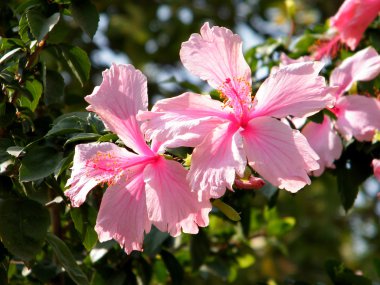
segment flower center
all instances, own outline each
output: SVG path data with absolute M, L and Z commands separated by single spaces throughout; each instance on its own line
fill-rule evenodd
M 224 82 L 218 89 L 221 98 L 223 98 L 225 106 L 229 106 L 234 109 L 236 115 L 240 117 L 244 116 L 247 112 L 252 106 L 252 99 L 251 95 L 252 93 L 251 84 L 246 80 L 242 78 L 227 78 Z

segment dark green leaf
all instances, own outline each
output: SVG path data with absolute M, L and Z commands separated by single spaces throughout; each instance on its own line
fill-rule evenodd
M 324 115 L 323 111 L 321 111 L 307 118 L 310 120 L 315 123 L 319 124 L 323 124 L 322 123 L 324 119 Z
M 68 156 L 62 159 L 56 168 L 55 173 L 54 171 L 55 178 L 59 177 L 70 165 L 72 162 L 74 154 L 74 152 L 71 152 Z
M 9 103 L 2 102 L 1 104 L 0 102 L 0 128 L 5 128 L 11 124 L 16 118 L 16 110 L 13 104 Z
M 28 149 L 22 161 L 20 169 L 20 176 L 19 178 L 21 182 L 33 181 L 44 178 L 48 176 L 53 173 L 59 164 L 62 158 L 62 154 L 55 149 L 51 147 L 43 146 L 39 146 Z
M 95 6 L 88 0 L 74 0 L 76 1 L 72 1 L 71 11 L 74 19 L 85 33 L 86 33 L 92 38 L 96 32 L 98 25 L 99 19 L 99 15 Z
M 161 250 L 160 254 L 170 274 L 171 278 L 172 284 L 176 285 L 177 284 L 182 284 L 183 277 L 184 273 L 184 271 L 181 265 L 175 257 L 169 252 L 165 250 Z
M 95 141 L 100 138 L 100 136 L 99 134 L 89 133 L 80 133 L 82 134 L 77 134 L 73 136 L 66 141 L 64 145 L 65 146 L 68 144 L 81 141 Z
M 75 228 L 79 233 L 82 237 L 83 243 L 87 250 L 91 250 L 95 246 L 97 242 L 97 234 L 94 229 L 96 217 L 96 213 L 94 209 L 85 205 L 81 206 L 83 207 L 77 208 L 71 208 L 70 214 L 74 223 Z
M 81 84 L 83 86 L 89 78 L 90 68 L 91 68 L 91 64 L 86 52 L 80 48 L 75 46 L 59 45 L 60 49 L 65 60 L 65 62 L 69 67 L 71 71 Z
M 198 234 L 190 236 L 190 250 L 192 266 L 193 270 L 197 269 L 202 265 L 209 253 L 210 249 L 209 241 L 206 233 L 200 228 Z
M 46 105 L 55 104 L 59 104 L 63 102 L 64 92 L 64 80 L 60 73 L 56 71 L 52 70 L 48 70 L 46 69 L 46 65 L 44 63 L 43 74 L 44 96 L 44 100 Z
M 159 231 L 156 227 L 152 227 L 151 231 L 145 236 L 144 240 L 144 244 L 143 249 L 144 247 L 144 253 L 149 254 L 147 255 L 153 256 L 159 252 L 160 247 L 165 240 L 170 236 L 168 235 L 170 234 Z
M 371 166 L 372 157 L 360 149 L 358 143 L 351 143 L 341 157 L 336 163 L 336 170 L 338 186 L 338 190 L 341 201 L 344 208 L 347 211 L 352 207 L 359 191 L 359 187 L 364 181 L 367 178 L 373 173 Z
M 372 281 L 367 278 L 363 276 L 357 275 L 350 269 L 345 267 L 344 264 L 334 260 L 330 260 L 325 263 L 325 267 L 328 274 L 330 278 L 334 285 L 372 285 Z
M 46 135 L 47 136 L 56 136 L 65 134 L 83 132 L 86 124 L 86 121 L 74 115 L 70 117 L 66 117 L 56 123 L 52 128 Z
M 70 250 L 64 242 L 56 236 L 50 233 L 48 233 L 46 237 L 47 242 L 50 244 L 60 263 L 63 266 L 70 277 L 76 284 L 81 285 L 85 285 L 89 284 L 87 277 L 76 262 L 74 257 Z
M 13 254 L 25 260 L 30 260 L 39 252 L 43 244 L 49 224 L 49 214 L 46 208 L 34 201 L 30 200 L 0 199 L 0 222 L 1 220 L 0 235 L 1 239 L 7 249 Z
M 58 22 L 60 18 L 60 13 L 58 12 L 53 14 L 47 18 L 43 15 L 40 9 L 31 9 L 26 12 L 26 15 L 28 23 L 28 24 L 33 35 L 37 40 L 39 42 L 51 31 Z
M 0 64 L 1 64 L 6 61 L 10 58 L 11 58 L 17 53 L 22 50 L 19 46 L 18 48 L 16 48 L 10 51 L 3 55 L 0 59 Z
M 32 98 L 32 100 L 31 100 L 23 95 L 20 99 L 20 106 L 29 108 L 30 110 L 34 112 L 38 105 L 40 97 L 41 97 L 43 88 L 41 83 L 37 80 L 33 79 L 34 80 L 30 80 L 26 81 L 25 86 L 26 90 L 31 94 Z

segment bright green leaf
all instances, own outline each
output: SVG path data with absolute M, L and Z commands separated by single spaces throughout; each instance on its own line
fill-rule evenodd
M 219 199 L 217 199 L 212 202 L 212 205 L 216 207 L 225 215 L 231 220 L 234 221 L 240 221 L 241 218 L 238 212 L 230 206 L 226 204 Z
M 70 277 L 76 284 L 81 285 L 90 285 L 87 277 L 81 269 L 77 263 L 73 255 L 67 245 L 63 241 L 53 234 L 48 233 L 46 237 L 47 242 L 50 244 L 60 263 L 63 266 Z
M 31 260 L 39 252 L 43 244 L 49 224 L 49 214 L 46 208 L 34 201 L 30 200 L 0 199 L 0 222 L 1 220 L 0 235 L 1 239 L 7 249 L 13 254 L 25 260 Z

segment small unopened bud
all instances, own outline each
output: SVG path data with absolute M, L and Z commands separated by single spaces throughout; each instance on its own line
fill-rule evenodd
M 257 190 L 261 188 L 265 185 L 265 181 L 262 179 L 261 178 L 250 175 L 251 176 L 247 179 L 245 179 L 238 177 L 235 180 L 235 185 L 238 189 L 253 190 Z

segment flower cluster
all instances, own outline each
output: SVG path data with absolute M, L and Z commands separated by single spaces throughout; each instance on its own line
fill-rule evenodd
M 121 143 L 90 143 L 76 146 L 72 174 L 67 184 L 70 188 L 65 193 L 74 206 L 79 206 L 84 202 L 89 191 L 99 184 L 107 184 L 108 188 L 103 197 L 95 228 L 101 241 L 114 239 L 129 253 L 133 250 L 142 250 L 144 233 L 148 233 L 153 225 L 175 237 L 182 232 L 195 234 L 199 227 L 208 226 L 208 215 L 211 210 L 210 200 L 222 197 L 227 189 L 233 191 L 233 187 L 258 189 L 263 185 L 263 179 L 253 176 L 245 177 L 247 168 L 278 188 L 296 192 L 311 182 L 309 174 L 321 175 L 326 167 L 334 167 L 334 160 L 340 157 L 343 147 L 338 131 L 345 140 L 354 138 L 360 141 L 371 140 L 376 129 L 380 129 L 380 104 L 377 99 L 359 95 L 345 95 L 355 82 L 371 80 L 380 73 L 380 57 L 374 49 L 367 48 L 346 59 L 330 75 L 329 86 L 319 73 L 325 64 L 305 58 L 294 60 L 283 56 L 281 65 L 273 69 L 255 94 L 252 89 L 251 71 L 243 55 L 241 38 L 227 29 L 205 23 L 199 33 L 191 35 L 190 39 L 182 44 L 180 58 L 186 69 L 203 80 L 219 92 L 221 100 L 214 100 L 210 96 L 187 92 L 176 97 L 160 100 L 148 111 L 147 85 L 145 76 L 131 65 L 114 65 L 103 73 L 103 82 L 85 99 L 90 104 L 88 110 L 96 113 L 111 131 L 119 136 Z M 361 35 L 379 9 L 379 1 L 367 1 L 376 8 L 370 8 L 370 17 L 355 30 L 348 32 L 343 26 L 352 13 L 356 22 L 364 21 L 360 15 L 365 9 L 355 1 L 346 1 L 332 21 L 332 25 L 339 31 L 339 39 L 352 49 L 356 48 Z M 310 122 L 300 132 L 283 122 L 283 118 L 308 117 L 324 109 L 331 115 L 325 115 L 322 124 Z M 166 148 L 193 147 L 189 171 L 165 152 Z M 372 164 L 378 177 L 379 161 L 375 159 Z

